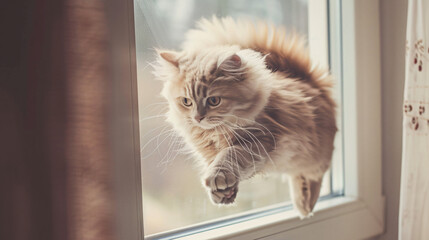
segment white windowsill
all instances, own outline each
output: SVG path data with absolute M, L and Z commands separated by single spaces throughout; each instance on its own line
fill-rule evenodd
M 315 215 L 310 218 L 301 220 L 295 210 L 281 212 L 234 224 L 209 230 L 174 239 L 188 240 L 194 239 L 281 239 L 297 237 L 301 240 L 312 239 L 316 236 L 320 239 L 363 239 L 381 233 L 383 229 L 383 224 L 375 216 L 379 214 L 373 214 L 365 203 L 355 198 L 347 197 L 337 197 L 317 203 L 315 211 Z M 310 232 L 308 227 L 312 227 Z

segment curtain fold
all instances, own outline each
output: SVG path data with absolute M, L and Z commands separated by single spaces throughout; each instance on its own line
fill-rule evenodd
M 408 10 L 406 52 L 406 68 L 404 94 L 403 119 L 403 147 L 401 185 L 399 219 L 399 239 L 406 240 L 410 239 L 417 240 L 429 239 L 429 43 L 429 2 L 422 0 L 409 0 Z
M 30 0 L 26 1 L 12 1 L 4 4 L 0 10 L 0 25 L 2 30 L 0 58 L 0 196 L 0 240 L 71 240 L 96 239 L 104 240 L 117 239 L 114 175 L 111 140 L 112 136 L 111 109 L 112 93 L 112 45 L 107 5 L 113 1 L 91 0 Z
M 82 1 L 66 0 L 64 5 L 65 11 L 65 63 L 67 87 L 66 98 L 67 109 L 66 146 L 68 205 L 69 239 L 77 240 L 84 239 L 95 239 L 106 240 L 115 239 L 114 232 L 113 176 L 111 147 L 109 141 L 109 119 L 111 100 L 111 62 L 109 30 L 106 3 L 99 0 Z

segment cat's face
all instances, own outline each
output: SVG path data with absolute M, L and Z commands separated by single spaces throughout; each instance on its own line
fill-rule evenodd
M 258 88 L 260 79 L 254 71 L 260 71 L 259 66 L 256 70 L 246 58 L 255 58 L 262 62 L 257 63 L 263 65 L 262 70 L 265 66 L 260 55 L 253 52 L 241 52 L 234 48 L 223 51 L 220 49 L 213 49 L 193 54 L 166 52 L 160 54 L 161 58 L 166 61 L 169 66 L 164 66 L 163 71 L 168 71 L 168 76 L 164 75 L 164 86 L 162 94 L 169 102 L 170 109 L 169 114 L 170 121 L 180 122 L 186 126 L 197 127 L 204 129 L 212 129 L 218 126 L 226 125 L 232 127 L 240 125 L 244 122 L 253 121 L 255 117 L 261 110 L 266 102 L 264 89 Z

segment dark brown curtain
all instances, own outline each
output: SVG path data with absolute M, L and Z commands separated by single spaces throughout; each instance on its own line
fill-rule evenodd
M 0 240 L 29 239 L 34 240 L 65 239 L 114 239 L 114 202 L 112 176 L 112 164 L 108 139 L 109 131 L 107 117 L 110 98 L 109 65 L 110 54 L 108 50 L 109 42 L 105 7 L 102 0 L 30 0 L 26 1 L 4 1 L 0 14 L 1 35 L 0 40 L 0 182 Z

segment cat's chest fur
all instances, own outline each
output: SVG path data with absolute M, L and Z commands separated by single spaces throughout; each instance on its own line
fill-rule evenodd
M 225 131 L 225 127 L 221 129 L 224 130 L 216 129 L 207 130 L 195 127 L 190 131 L 188 133 L 188 137 L 194 149 L 199 154 L 208 165 L 214 160 L 219 152 L 229 147 L 237 146 L 241 146 L 247 151 L 262 157 L 263 156 L 267 156 L 274 150 L 276 138 L 267 128 L 259 123 L 256 123 L 259 125 L 253 125 L 242 127 L 242 128 Z
M 207 164 L 211 163 L 219 152 L 224 149 L 231 145 L 232 140 L 230 135 L 226 134 L 221 134 L 219 129 L 208 129 L 208 130 L 197 127 L 193 127 L 188 133 L 186 137 L 190 139 L 191 144 L 198 154 L 200 154 L 203 159 Z

